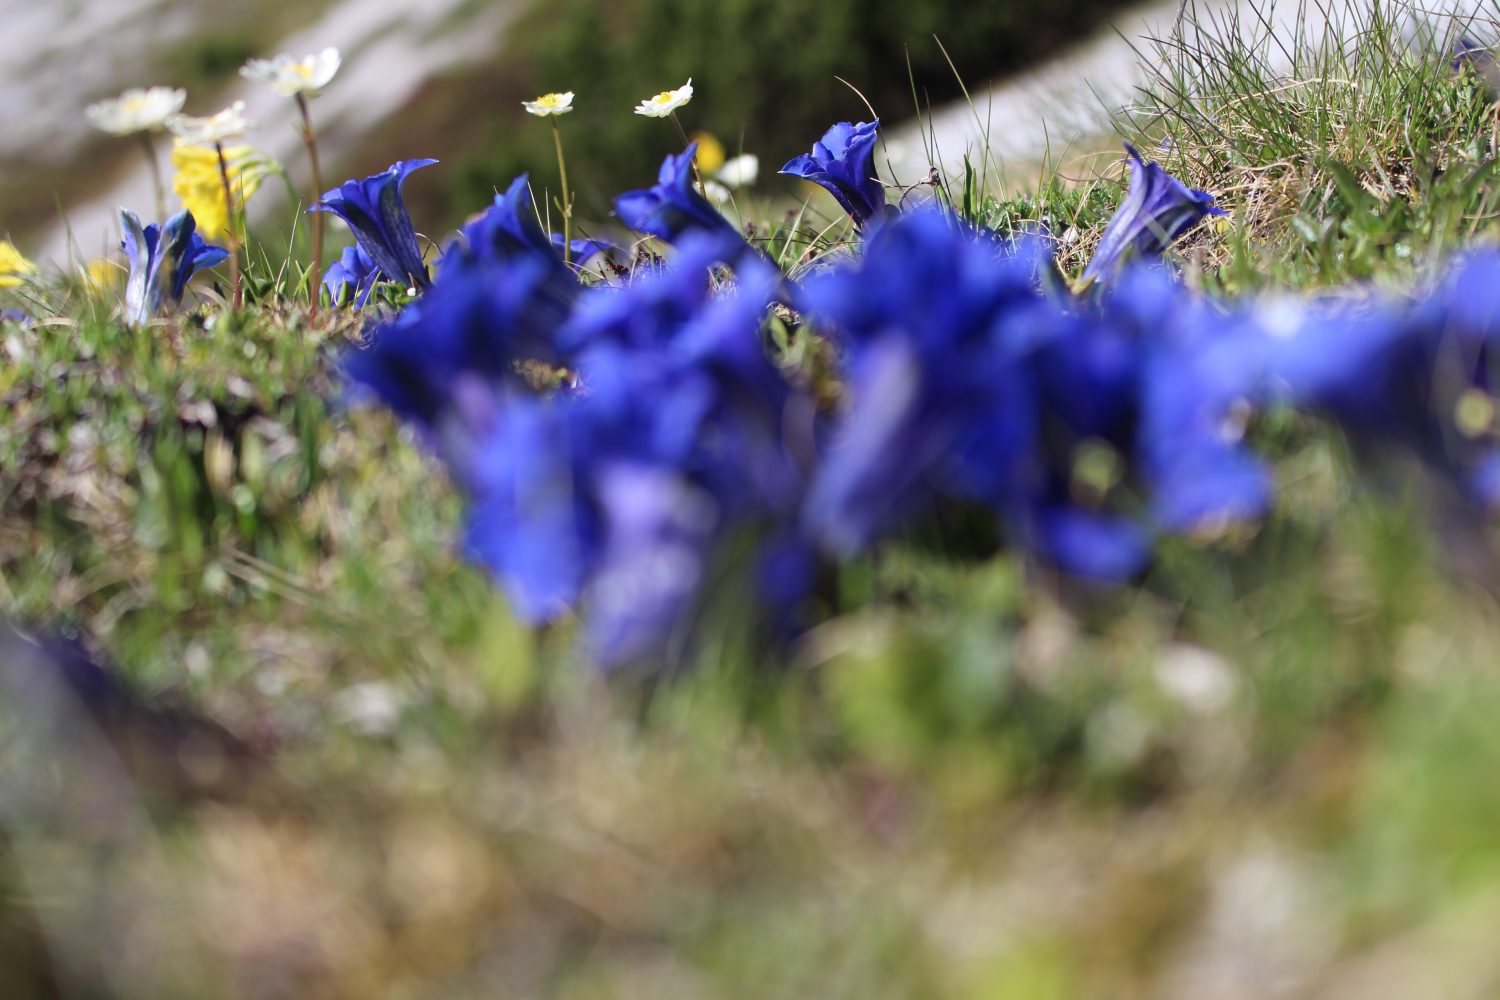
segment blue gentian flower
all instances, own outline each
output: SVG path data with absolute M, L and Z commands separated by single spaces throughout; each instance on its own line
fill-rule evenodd
M 727 512 L 771 505 L 789 511 L 800 488 L 779 437 L 791 410 L 809 404 L 793 393 L 765 352 L 759 333 L 762 319 L 777 285 L 778 275 L 770 263 L 747 250 L 736 266 L 734 293 L 714 297 L 709 269 L 724 256 L 716 238 L 695 233 L 684 239 L 671 266 L 640 278 L 624 289 L 599 289 L 584 298 L 556 341 L 580 375 L 593 408 L 631 454 L 674 466 L 706 487 Z
M 333 304 L 337 306 L 352 303 L 356 309 L 364 309 L 379 277 L 380 273 L 364 250 L 356 244 L 343 250 L 339 260 L 327 269 L 321 285 L 328 293 Z
M 465 459 L 496 413 L 495 394 L 518 379 L 517 363 L 525 361 L 555 362 L 559 359 L 552 338 L 572 307 L 568 291 L 577 292 L 577 282 L 559 284 L 544 261 L 526 260 L 505 268 L 447 268 L 425 296 L 371 331 L 367 347 L 347 354 L 344 365 L 347 376 L 405 419 L 412 421 L 443 453 L 461 479 Z
M 814 145 L 811 154 L 802 154 L 787 162 L 778 172 L 812 181 L 826 189 L 861 227 L 884 216 L 887 210 L 884 188 L 876 176 L 874 152 L 878 137 L 879 119 L 868 123 L 853 124 L 846 122 L 837 123 Z
M 1440 285 L 1414 303 L 1391 301 L 1329 302 L 1292 310 L 1271 342 L 1268 367 L 1273 387 L 1288 404 L 1331 418 L 1347 433 L 1360 455 L 1374 457 L 1397 448 L 1415 457 L 1485 507 L 1495 503 L 1495 412 L 1500 409 L 1500 251 L 1478 251 L 1455 263 Z
M 492 205 L 482 214 L 465 224 L 460 231 L 460 237 L 447 248 L 444 257 L 445 262 L 451 258 L 470 262 L 501 263 L 521 257 L 531 257 L 562 262 L 563 238 L 560 234 L 548 235 L 538 222 L 530 194 L 528 175 L 523 173 L 513 180 L 504 193 L 496 196 Z M 580 239 L 571 241 L 572 259 L 579 262 L 614 247 L 605 241 Z
M 764 351 L 759 328 L 780 276 L 769 263 L 748 252 L 736 265 L 733 290 L 716 295 L 710 268 L 722 258 L 721 243 L 711 235 L 685 236 L 670 267 L 644 276 L 623 289 L 598 289 L 585 297 L 558 342 L 571 353 L 582 382 L 581 406 L 594 429 L 593 493 L 604 529 L 600 561 L 582 598 L 590 654 L 601 663 L 616 664 L 667 653 L 685 633 L 713 568 L 731 538 L 759 549 L 770 526 L 787 524 L 800 502 L 803 475 L 782 440 L 787 428 L 812 427 L 813 403 L 789 387 Z M 774 580 L 778 590 L 761 595 L 774 603 L 796 588 L 787 577 L 794 568 L 784 562 Z
M 1130 259 L 1150 259 L 1160 257 L 1176 240 L 1208 215 L 1226 215 L 1214 203 L 1214 198 L 1203 191 L 1189 188 L 1154 162 L 1144 162 L 1132 145 L 1126 143 L 1125 148 L 1132 162 L 1128 190 L 1125 198 L 1107 225 L 1097 249 L 1083 275 L 1083 281 L 1106 280 Z
M 721 514 L 712 496 L 702 487 L 669 466 L 625 460 L 602 461 L 594 471 L 595 493 L 607 531 L 598 562 L 584 595 L 585 641 L 592 658 L 607 667 L 668 656 L 690 628 L 692 611 L 705 587 L 715 546 L 722 532 Z
M 1450 67 L 1455 72 L 1460 71 L 1464 65 L 1469 65 L 1482 73 L 1494 66 L 1494 57 L 1489 47 L 1483 45 L 1468 35 L 1462 35 L 1454 44 Z
M 778 281 L 774 268 L 753 255 L 738 263 L 733 291 L 716 295 L 711 267 L 723 258 L 718 239 L 689 233 L 669 267 L 647 273 L 623 288 L 599 287 L 586 293 L 555 340 L 581 385 L 539 401 L 511 385 L 498 391 L 492 429 L 457 474 L 471 493 L 469 549 L 496 574 L 527 621 L 546 621 L 577 609 L 590 658 L 606 667 L 668 654 L 688 629 L 712 569 L 731 534 L 758 537 L 766 525 L 783 523 L 799 504 L 801 477 L 780 439 L 785 427 L 811 426 L 812 403 L 791 390 L 764 352 L 759 335 L 762 317 Z M 794 567 L 783 559 L 772 598 L 795 592 Z M 438 300 L 447 272 L 419 308 Z
M 460 231 L 460 239 L 450 246 L 444 257 L 457 254 L 465 259 L 496 263 L 528 256 L 561 262 L 561 257 L 537 220 L 530 195 L 528 175 L 523 173 L 514 179 L 503 194 L 496 195 L 493 203 L 484 213 L 465 224 Z
M 574 262 L 580 264 L 599 254 L 618 249 L 616 245 L 608 241 L 588 238 L 568 240 L 569 255 Z M 554 233 L 551 238 L 554 249 L 561 253 L 564 245 L 563 235 Z
M 587 414 L 574 396 L 544 400 L 516 390 L 501 397 L 502 413 L 475 450 L 464 475 L 469 497 L 465 546 L 472 557 L 497 577 L 521 620 L 533 624 L 553 621 L 576 608 L 585 584 L 599 563 L 603 529 L 591 485 L 591 466 L 595 458 Z
M 462 479 L 466 461 L 498 412 L 497 393 L 518 380 L 517 364 L 528 362 L 556 365 L 567 360 L 557 348 L 555 334 L 564 325 L 582 289 L 530 211 L 525 175 L 518 177 L 484 214 L 468 223 L 444 251 L 437 277 L 421 299 L 372 331 L 370 346 L 346 359 L 348 376 L 422 430 L 441 449 Z
M 120 213 L 124 237 L 121 244 L 130 263 L 126 287 L 126 322 L 142 325 L 165 308 L 179 305 L 188 283 L 197 271 L 214 266 L 228 258 L 227 250 L 206 243 L 196 232 L 196 223 L 191 213 L 184 210 L 170 217 L 162 228 L 154 224 L 143 226 L 135 213 L 122 209 Z
M 846 384 L 853 403 L 834 429 L 803 510 L 805 530 L 835 556 L 848 556 L 939 498 L 980 503 L 994 510 L 1011 537 L 1038 556 L 1073 574 L 1116 581 L 1143 569 L 1157 531 L 1196 532 L 1258 515 L 1269 504 L 1270 478 L 1261 464 L 1243 453 L 1234 432 L 1241 409 L 1262 398 L 1264 337 L 1250 321 L 1217 314 L 1161 275 L 1126 276 L 1112 295 L 1076 314 L 1039 294 L 1037 252 L 1027 243 L 1004 251 L 993 241 L 975 240 L 934 210 L 903 215 L 870 236 L 861 261 L 808 279 L 799 303 L 816 323 L 825 323 L 848 349 Z M 1080 461 L 1092 452 L 1111 453 L 1114 467 L 1103 483 L 1080 480 Z
M 391 280 L 408 282 L 415 287 L 425 289 L 430 282 L 420 246 L 402 198 L 402 186 L 412 171 L 437 163 L 433 158 L 395 162 L 385 171 L 361 180 L 351 180 L 328 192 L 309 211 L 325 211 L 337 215 L 350 227 L 358 243 L 379 271 Z
M 1061 314 L 1036 292 L 1038 260 L 1029 245 L 1006 249 L 964 237 L 941 212 L 926 210 L 908 214 L 874 232 L 860 262 L 814 276 L 805 283 L 798 305 L 818 323 L 827 325 L 848 353 L 846 384 L 853 401 L 834 429 L 808 497 L 802 520 L 809 534 L 834 555 L 849 556 L 907 516 L 943 495 L 1001 505 L 1011 504 L 1034 466 L 1036 393 L 1021 364 L 1037 342 L 1053 337 Z
M 1155 270 L 1137 267 L 1124 275 L 1101 304 L 1100 324 L 1126 330 L 1138 346 L 1138 425 L 1129 444 L 1143 485 L 1149 492 L 1150 521 L 1156 529 L 1179 534 L 1198 534 L 1261 517 L 1271 504 L 1272 482 L 1268 467 L 1244 448 L 1243 437 L 1250 414 L 1265 405 L 1270 343 L 1262 310 L 1222 309 Z
M 627 227 L 673 243 L 689 231 L 713 235 L 730 245 L 744 242 L 738 230 L 697 191 L 692 168 L 698 144 L 694 141 L 680 154 L 666 156 L 660 169 L 657 184 L 650 188 L 628 192 L 617 197 L 614 204 L 616 214 Z

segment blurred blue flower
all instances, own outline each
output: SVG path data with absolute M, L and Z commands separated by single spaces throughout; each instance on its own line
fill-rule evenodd
M 1153 269 L 1137 268 L 1126 273 L 1102 302 L 1101 324 L 1127 330 L 1139 348 L 1138 424 L 1129 445 L 1148 496 L 1153 527 L 1179 534 L 1202 533 L 1262 516 L 1271 503 L 1272 481 L 1268 467 L 1245 448 L 1243 438 L 1250 415 L 1265 405 L 1269 345 L 1263 313 L 1242 308 L 1225 310 Z
M 519 380 L 516 363 L 524 361 L 556 362 L 553 335 L 569 313 L 576 282 L 558 282 L 546 263 L 526 259 L 506 268 L 446 268 L 424 297 L 370 331 L 368 345 L 345 356 L 344 371 L 353 383 L 417 426 L 441 450 L 461 480 L 476 439 L 484 434 L 496 416 L 496 394 L 503 385 Z
M 1454 45 L 1450 67 L 1456 72 L 1466 65 L 1473 66 L 1478 72 L 1483 72 L 1494 65 L 1494 57 L 1489 48 L 1467 35 L 1461 35 Z
M 1083 275 L 1083 280 L 1106 280 L 1129 261 L 1157 258 L 1175 241 L 1207 215 L 1226 215 L 1215 204 L 1212 196 L 1200 190 L 1190 189 L 1155 163 L 1143 161 L 1134 147 L 1126 142 L 1125 148 L 1132 162 L 1128 190 L 1125 198 L 1107 225 L 1093 257 Z
M 814 145 L 811 154 L 802 154 L 787 162 L 779 172 L 809 180 L 825 188 L 861 227 L 884 216 L 887 208 L 884 188 L 876 176 L 874 152 L 878 137 L 879 119 L 868 123 L 852 124 L 846 121 L 836 124 Z
M 698 191 L 694 181 L 693 164 L 698 145 L 694 141 L 680 154 L 666 157 L 661 165 L 657 184 L 650 188 L 628 192 L 617 197 L 614 204 L 616 214 L 627 227 L 673 243 L 689 231 L 714 235 L 727 245 L 744 242 L 738 230 L 712 205 Z
M 1029 512 L 1024 536 L 1032 550 L 1045 561 L 1077 576 L 1110 582 L 1123 581 L 1136 574 L 1150 561 L 1152 550 L 1152 535 L 1136 520 L 1126 516 L 1093 510 L 1066 503 L 1040 506 Z
M 329 267 L 324 276 L 322 286 L 328 292 L 331 302 L 336 306 L 353 304 L 356 309 L 364 308 L 381 274 L 364 250 L 356 244 L 344 249 L 338 261 Z
M 433 158 L 395 162 L 385 171 L 361 180 L 351 180 L 327 192 L 308 212 L 325 211 L 336 215 L 350 227 L 358 243 L 379 271 L 390 280 L 408 282 L 414 287 L 426 289 L 430 281 L 420 246 L 402 198 L 402 188 L 408 175 L 416 170 L 437 163 Z
M 1455 262 L 1438 286 L 1414 302 L 1369 300 L 1333 301 L 1290 310 L 1272 342 L 1268 364 L 1273 387 L 1287 403 L 1334 420 L 1347 432 L 1361 456 L 1376 457 L 1393 449 L 1402 449 L 1454 483 L 1472 499 L 1488 507 L 1495 503 L 1493 454 L 1500 437 L 1500 271 L 1500 251 L 1477 251 Z
M 212 267 L 228 258 L 227 250 L 207 243 L 196 233 L 196 223 L 191 213 L 184 210 L 170 217 L 162 228 L 153 223 L 143 227 L 136 213 L 121 209 L 123 237 L 122 244 L 129 262 L 125 301 L 127 323 L 143 324 L 166 308 L 179 304 L 190 280 L 198 270 Z
M 1198 532 L 1261 514 L 1270 500 L 1270 475 L 1240 445 L 1244 409 L 1262 400 L 1265 335 L 1245 317 L 1223 314 L 1160 274 L 1127 274 L 1110 295 L 1077 313 L 1039 294 L 1039 254 L 1032 243 L 1001 250 L 994 241 L 974 240 L 934 210 L 902 215 L 870 236 L 862 261 L 808 279 L 799 302 L 815 323 L 827 323 L 848 349 L 845 384 L 853 402 L 833 431 L 803 513 L 807 531 L 833 554 L 846 557 L 937 498 L 977 502 L 994 509 L 1015 541 L 1072 574 L 1120 580 L 1145 566 L 1156 531 Z
M 792 391 L 765 353 L 759 327 L 778 278 L 773 267 L 752 254 L 737 264 L 732 288 L 716 292 L 721 246 L 715 237 L 689 233 L 669 267 L 646 272 L 624 287 L 588 291 L 556 339 L 580 378 L 580 388 L 540 404 L 505 394 L 495 425 L 500 428 L 474 459 L 471 546 L 502 579 L 527 615 L 551 617 L 564 607 L 579 609 L 588 656 L 605 667 L 671 655 L 688 631 L 706 584 L 731 535 L 752 548 L 770 527 L 784 523 L 798 507 L 802 479 L 781 438 L 785 427 L 812 424 L 812 403 Z M 797 590 L 784 563 L 773 598 Z M 560 563 L 544 561 L 553 550 L 561 551 Z
M 721 243 L 712 236 L 689 234 L 668 268 L 649 273 L 621 289 L 598 288 L 585 297 L 557 339 L 579 373 L 592 410 L 611 434 L 618 450 L 643 460 L 670 465 L 708 489 L 728 513 L 772 507 L 790 511 L 800 487 L 782 446 L 781 433 L 792 412 L 811 404 L 793 393 L 765 352 L 759 330 L 779 277 L 772 265 L 747 249 L 736 265 L 733 290 L 716 296 L 711 268 L 722 259 Z
M 586 414 L 575 396 L 545 400 L 518 390 L 501 396 L 502 413 L 475 450 L 464 477 L 469 496 L 465 547 L 473 558 L 496 576 L 521 620 L 534 624 L 552 621 L 576 608 L 581 592 L 599 560 L 603 529 L 592 493 L 591 466 L 595 458 Z
M 581 264 L 596 255 L 618 249 L 616 245 L 608 241 L 596 239 L 585 238 L 568 241 L 571 259 L 576 263 Z M 563 235 L 554 233 L 551 238 L 554 249 L 561 253 L 564 243 Z
M 1042 299 L 1036 289 L 1038 259 L 1029 244 L 999 250 L 992 242 L 967 239 L 940 211 L 924 210 L 903 216 L 873 233 L 859 262 L 814 276 L 806 282 L 798 303 L 819 324 L 826 324 L 848 353 L 846 384 L 853 403 L 837 423 L 809 494 L 803 520 L 809 533 L 834 555 L 849 556 L 940 494 L 1006 505 L 1024 488 L 1035 450 L 1035 389 L 1020 365 L 1035 343 L 1053 336 L 1061 313 Z
M 584 596 L 586 645 L 593 659 L 608 667 L 649 659 L 661 663 L 686 636 L 722 529 L 721 512 L 710 494 L 672 468 L 646 463 L 614 460 L 601 462 L 593 472 L 596 496 L 606 528 L 605 543 Z

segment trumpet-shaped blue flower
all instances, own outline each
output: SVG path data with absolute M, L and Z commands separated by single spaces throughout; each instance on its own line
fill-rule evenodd
M 1126 275 L 1103 301 L 1099 323 L 1124 331 L 1138 346 L 1137 424 L 1129 444 L 1142 486 L 1149 492 L 1149 520 L 1154 528 L 1174 533 L 1201 533 L 1261 516 L 1270 504 L 1272 483 L 1268 468 L 1244 448 L 1243 437 L 1250 414 L 1265 403 L 1269 344 L 1261 312 L 1239 309 L 1225 311 L 1153 270 L 1137 269 Z
M 1493 508 L 1497 499 L 1495 454 L 1500 406 L 1500 253 L 1486 249 L 1457 262 L 1439 285 L 1414 304 L 1389 301 L 1321 304 L 1289 312 L 1278 335 L 1272 338 L 1268 366 L 1274 388 L 1291 404 L 1336 420 L 1365 455 L 1401 448 L 1451 480 L 1475 501 Z
M 350 227 L 358 243 L 379 271 L 391 280 L 409 282 L 412 286 L 425 289 L 430 282 L 420 246 L 402 198 L 402 189 L 406 179 L 413 171 L 437 163 L 433 158 L 395 162 L 387 170 L 361 180 L 350 180 L 324 194 L 309 211 L 325 211 L 336 215 Z
M 789 510 L 800 487 L 781 444 L 781 433 L 790 412 L 807 403 L 793 394 L 766 354 L 759 335 L 761 321 L 778 281 L 771 264 L 748 251 L 737 265 L 733 292 L 714 296 L 709 268 L 722 257 L 717 239 L 699 234 L 685 238 L 671 267 L 648 275 L 622 290 L 599 289 L 585 298 L 557 340 L 580 374 L 592 407 L 625 451 L 644 460 L 668 464 L 703 485 L 728 512 L 770 507 Z
M 687 237 L 670 267 L 647 274 L 624 288 L 596 288 L 585 295 L 556 339 L 582 382 L 577 392 L 560 392 L 544 402 L 509 388 L 501 391 L 492 434 L 481 443 L 460 479 L 472 489 L 469 548 L 495 573 L 527 620 L 546 621 L 575 608 L 581 613 L 590 657 L 609 666 L 664 652 L 684 633 L 728 533 L 775 522 L 797 509 L 801 476 L 782 444 L 783 429 L 812 421 L 811 403 L 793 393 L 764 353 L 759 336 L 760 321 L 777 281 L 774 268 L 752 256 L 739 264 L 733 291 L 715 294 L 710 266 L 723 257 L 714 237 Z M 420 307 L 434 302 L 446 274 Z M 789 586 L 784 571 L 776 576 L 780 589 Z
M 829 325 L 849 351 L 846 383 L 854 403 L 839 421 L 809 494 L 803 517 L 808 532 L 832 553 L 846 557 L 940 494 L 1006 505 L 1030 476 L 1036 431 L 1035 389 L 1020 364 L 1035 342 L 1053 337 L 1060 316 L 1034 290 L 1038 262 L 1027 246 L 1007 250 L 965 238 L 939 211 L 910 213 L 873 233 L 861 262 L 816 276 L 806 283 L 799 303 L 817 323 Z
M 493 203 L 486 211 L 462 226 L 459 238 L 449 246 L 444 255 L 445 264 L 450 259 L 468 262 L 501 263 L 523 257 L 553 260 L 562 265 L 563 237 L 558 234 L 547 235 L 537 219 L 530 193 L 528 175 L 523 173 L 513 180 L 504 193 L 496 196 Z M 572 259 L 580 262 L 596 254 L 612 248 L 612 244 L 597 240 L 580 239 L 571 241 Z
M 618 249 L 616 245 L 608 241 L 588 238 L 568 240 L 568 247 L 571 259 L 578 264 L 582 264 L 597 255 Z M 562 252 L 564 244 L 563 235 L 554 233 L 551 237 L 551 241 L 558 254 Z
M 533 257 L 561 264 L 561 255 L 538 222 L 531 201 L 528 175 L 523 173 L 514 179 L 503 194 L 496 195 L 493 203 L 484 213 L 465 224 L 460 231 L 460 239 L 449 248 L 444 258 L 456 254 L 465 260 L 501 263 L 523 257 Z
M 876 176 L 874 153 L 878 137 L 879 119 L 868 123 L 853 124 L 846 122 L 837 123 L 814 145 L 811 154 L 802 154 L 787 162 L 779 172 L 809 180 L 825 188 L 861 227 L 884 216 L 887 208 L 884 188 Z
M 484 433 L 497 413 L 496 395 L 507 385 L 519 380 L 516 365 L 524 361 L 555 362 L 558 358 L 553 342 L 554 333 L 569 313 L 576 282 L 558 283 L 546 263 L 529 259 L 505 268 L 448 268 L 423 298 L 371 331 L 369 345 L 346 356 L 345 374 L 401 416 L 415 423 L 441 450 L 461 480 L 476 439 Z
M 1189 188 L 1154 162 L 1145 162 L 1128 142 L 1125 147 L 1131 161 L 1130 179 L 1126 197 L 1107 225 L 1098 247 L 1083 276 L 1083 280 L 1106 280 L 1131 259 L 1158 258 L 1174 242 L 1206 216 L 1227 214 L 1215 206 L 1214 197 L 1203 191 Z
M 594 472 L 595 493 L 607 530 L 598 563 L 583 596 L 586 613 L 586 645 L 595 659 L 608 666 L 664 655 L 685 636 L 691 624 L 691 612 L 707 582 L 713 553 L 723 528 L 722 514 L 713 497 L 702 487 L 668 467 L 625 460 L 603 461 Z
M 129 273 L 126 286 L 126 321 L 132 324 L 143 324 L 166 308 L 179 305 L 187 285 L 197 271 L 217 265 L 229 257 L 226 250 L 206 243 L 196 232 L 196 224 L 191 212 L 184 210 L 170 217 L 162 228 L 153 223 L 143 227 L 137 214 L 121 209 L 121 218 L 124 237 L 121 243 L 129 262 Z
M 1007 251 L 971 238 L 934 211 L 905 215 L 871 235 L 861 264 L 819 275 L 807 282 L 801 304 L 816 322 L 828 322 L 850 347 L 846 383 L 853 400 L 821 461 L 803 516 L 808 532 L 836 555 L 849 555 L 917 509 L 943 497 L 987 504 L 1022 545 L 1071 573 L 1105 579 L 1121 579 L 1145 566 L 1156 531 L 1197 531 L 1259 514 L 1269 501 L 1269 478 L 1262 466 L 1239 449 L 1240 410 L 1261 398 L 1264 336 L 1250 321 L 1216 314 L 1161 276 L 1133 276 L 1087 313 L 1073 313 L 1037 293 L 1037 259 L 1024 245 Z
M 650 188 L 628 192 L 617 197 L 614 204 L 616 214 L 628 228 L 674 242 L 690 231 L 711 234 L 728 244 L 743 243 L 743 239 L 733 225 L 699 193 L 694 182 L 693 165 L 698 143 L 693 142 L 680 154 L 666 157 L 661 165 L 657 184 Z
M 1493 68 L 1495 59 L 1490 49 L 1467 35 L 1461 35 L 1453 46 L 1450 67 L 1455 72 L 1460 71 L 1466 64 L 1474 67 L 1476 71 L 1482 73 Z
M 589 417 L 580 400 L 569 395 L 547 400 L 519 391 L 508 391 L 499 398 L 503 412 L 476 447 L 464 475 L 469 493 L 466 546 L 472 557 L 496 576 L 521 620 L 534 624 L 552 621 L 576 608 L 584 586 L 598 565 L 604 532 L 592 485 L 592 466 L 595 456 Z
M 339 260 L 327 269 L 322 284 L 334 305 L 338 306 L 352 303 L 356 309 L 363 309 L 381 274 L 364 250 L 356 244 L 343 250 Z

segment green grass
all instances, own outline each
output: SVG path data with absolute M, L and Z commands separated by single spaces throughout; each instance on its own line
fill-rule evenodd
M 1415 59 L 1395 24 L 1408 8 L 1376 3 L 1358 31 L 1352 13 L 1335 7 L 1324 31 L 1309 28 L 1295 44 L 1254 18 L 1201 20 L 1190 10 L 1184 32 L 1155 42 L 1144 59 L 1156 69 L 1152 90 L 1121 126 L 1186 181 L 1220 195 L 1234 212 L 1227 239 L 1200 240 L 1202 267 L 1214 272 L 1214 284 L 1231 294 L 1261 288 L 1310 288 L 1356 281 L 1407 282 L 1492 230 L 1500 198 L 1492 179 L 1496 155 L 1495 95 L 1480 71 L 1454 72 L 1445 58 Z M 1433 16 L 1440 30 L 1458 33 L 1464 22 Z M 1194 40 L 1214 27 L 1230 44 Z
M 1314 422 L 1280 415 L 1256 430 L 1285 484 L 1277 511 L 1259 528 L 1216 540 L 1172 540 L 1142 585 L 1116 594 L 1083 590 L 1002 553 L 974 557 L 960 523 L 906 536 L 842 571 L 828 621 L 770 662 L 749 662 L 730 633 L 681 681 L 652 688 L 578 671 L 566 626 L 534 635 L 517 626 L 486 579 L 457 558 L 458 501 L 439 469 L 387 415 L 342 403 L 333 370 L 356 325 L 314 326 L 278 297 L 295 279 L 256 265 L 250 283 L 262 301 L 235 325 L 205 309 L 134 332 L 120 328 L 109 302 L 54 283 L 21 290 L 32 311 L 63 318 L 0 329 L 0 617 L 78 633 L 117 666 L 142 705 L 137 727 L 109 733 L 142 810 L 99 803 L 67 823 L 43 814 L 0 830 L 0 994 L 24 995 L 67 984 L 128 996 L 345 995 L 445 996 L 1014 997 L 1213 995 L 1229 985 L 1370 995 L 1482 995 L 1497 974 L 1491 933 L 1500 909 L 1499 797 L 1500 615 L 1466 568 L 1495 541 L 1486 527 L 1451 542 L 1419 480 L 1356 481 L 1342 442 Z M 1250 47 L 1185 50 L 1132 126 L 1140 143 L 1173 136 L 1168 165 L 1221 196 L 1233 219 L 1184 246 L 1188 278 L 1217 293 L 1325 287 L 1358 279 L 1403 288 L 1491 227 L 1490 120 L 1480 82 L 1402 56 L 1385 33 L 1348 46 L 1342 59 L 1306 52 L 1300 85 L 1271 92 Z M 967 216 L 1004 230 L 1075 231 L 1060 267 L 1076 274 L 1119 194 L 1118 185 L 1045 179 L 1026 195 L 945 192 Z M 14 752 L 15 723 L 0 710 L 0 789 L 77 790 L 92 761 L 88 732 L 60 732 L 46 767 Z M 750 205 L 746 210 L 787 270 L 807 270 L 848 237 Z M 228 760 L 160 735 L 172 711 L 228 729 Z

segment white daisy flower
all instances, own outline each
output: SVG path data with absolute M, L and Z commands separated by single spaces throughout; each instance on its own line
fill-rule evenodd
M 682 87 L 669 91 L 665 91 L 643 101 L 635 109 L 635 114 L 658 118 L 665 118 L 690 101 L 693 95 L 693 90 L 691 78 Z
M 532 101 L 523 101 L 523 106 L 528 113 L 541 117 L 566 114 L 572 110 L 573 92 L 548 93 Z
M 731 190 L 717 180 L 709 179 L 704 182 L 705 193 L 710 200 L 719 205 L 724 205 L 730 202 L 733 197 Z
M 186 90 L 158 86 L 147 89 L 134 88 L 127 90 L 118 97 L 97 102 L 88 106 L 86 113 L 89 120 L 96 128 L 114 135 L 122 136 L 139 132 L 160 130 L 168 117 L 180 111 L 186 100 Z
M 236 101 L 229 107 L 210 117 L 197 117 L 181 114 L 170 115 L 166 120 L 166 126 L 172 133 L 190 144 L 213 146 L 232 138 L 242 136 L 252 126 L 243 116 L 245 101 Z
M 715 174 L 715 178 L 724 185 L 730 188 L 737 188 L 753 186 L 758 176 L 758 157 L 753 154 L 742 154 L 725 162 Z
M 288 97 L 304 96 L 315 97 L 333 78 L 341 66 L 341 56 L 338 48 L 328 47 L 318 53 L 308 55 L 299 61 L 289 54 L 281 54 L 272 59 L 251 59 L 240 69 L 240 75 L 246 79 L 266 84 L 277 94 Z

